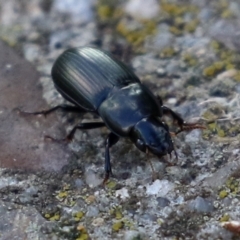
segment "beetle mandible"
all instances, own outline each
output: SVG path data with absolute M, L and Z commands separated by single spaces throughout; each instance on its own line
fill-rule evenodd
M 140 81 L 130 68 L 110 54 L 96 48 L 90 47 L 81 47 L 67 50 L 60 55 L 55 62 L 52 68 L 52 79 L 57 90 L 63 97 L 74 105 L 60 105 L 45 111 L 35 112 L 31 114 L 42 114 L 46 115 L 58 109 L 66 111 L 93 112 L 101 117 L 102 122 L 97 122 L 81 123 L 75 126 L 66 137 L 66 139 L 72 139 L 77 129 L 91 129 L 103 127 L 107 127 L 110 131 L 105 143 L 105 177 L 104 182 L 106 182 L 112 172 L 110 160 L 109 150 L 113 145 L 117 143 L 120 137 L 128 137 L 135 145 L 140 150 L 144 152 L 150 152 L 160 157 L 171 153 L 174 149 L 173 144 L 168 126 L 161 119 L 163 115 L 170 115 L 180 128 L 175 134 L 185 130 L 189 130 L 204 127 L 196 123 L 185 123 L 183 119 L 175 112 L 163 105 L 161 98 L 156 96 L 144 85 Z

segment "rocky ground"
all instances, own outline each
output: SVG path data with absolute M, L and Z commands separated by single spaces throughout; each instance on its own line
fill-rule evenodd
M 149 0 L 112 1 L 108 0 L 73 0 L 69 1 L 25 0 L 1 0 L 0 8 L 0 139 L 0 239 L 71 239 L 124 239 L 128 240 L 147 239 L 240 239 L 240 182 L 239 178 L 240 162 L 239 154 L 240 118 L 240 45 L 238 41 L 240 32 L 240 2 L 231 0 L 189 0 L 185 1 Z M 28 111 L 34 111 L 56 105 L 64 101 L 54 88 L 51 80 L 50 73 L 53 62 L 66 48 L 85 46 L 95 46 L 110 52 L 130 66 L 143 82 L 156 94 L 161 96 L 165 105 L 180 113 L 187 122 L 197 121 L 206 126 L 206 130 L 196 130 L 181 133 L 173 138 L 178 157 L 178 161 L 172 156 L 173 166 L 166 165 L 167 158 L 159 159 L 152 155 L 147 156 L 136 149 L 128 139 L 122 139 L 110 150 L 114 175 L 104 188 L 101 184 L 104 174 L 104 140 L 108 134 L 108 129 L 78 131 L 73 141 L 68 144 L 49 141 L 43 137 L 49 135 L 58 138 L 64 137 L 77 122 L 88 121 L 96 117 L 89 114 L 81 115 L 57 112 L 45 117 L 20 114 L 18 108 Z M 158 179 L 152 182 L 152 173 L 147 158 L 153 163 Z M 169 119 L 165 119 L 173 132 L 174 127 Z

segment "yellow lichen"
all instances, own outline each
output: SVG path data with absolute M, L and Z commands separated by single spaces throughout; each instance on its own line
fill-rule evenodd
M 219 197 L 222 199 L 226 197 L 227 195 L 228 197 L 228 192 L 225 190 L 221 190 L 219 193 Z
M 75 213 L 74 212 L 73 216 L 75 220 L 76 221 L 80 221 L 84 215 L 84 212 L 80 211 Z
M 182 5 L 173 4 L 169 3 L 162 3 L 161 5 L 161 9 L 169 14 L 169 15 L 174 16 L 180 16 L 184 14 L 187 10 L 186 6 Z
M 161 51 L 160 56 L 162 58 L 167 58 L 171 57 L 176 54 L 176 52 L 174 48 L 170 47 L 167 47 L 165 48 Z
M 109 6 L 107 5 L 100 5 L 99 7 L 98 5 L 97 12 L 97 13 L 101 20 L 103 21 L 107 20 L 111 18 L 113 13 L 113 9 Z
M 211 42 L 211 46 L 214 50 L 218 51 L 221 47 L 221 44 L 218 42 L 214 40 Z
M 224 222 L 229 221 L 230 217 L 228 214 L 224 214 L 219 220 L 220 222 Z
M 121 209 L 117 209 L 115 212 L 115 216 L 117 220 L 118 218 L 118 220 L 122 219 L 123 216 L 121 211 L 119 210 Z
M 43 215 L 45 216 L 44 217 L 47 219 L 48 219 L 52 216 L 48 213 L 47 213 Z
M 185 62 L 190 66 L 196 66 L 198 62 L 196 58 L 193 56 L 187 53 L 183 55 L 183 61 Z
M 217 133 L 219 137 L 225 137 L 225 135 L 226 135 L 224 130 L 220 128 L 217 128 Z
M 68 195 L 69 194 L 65 191 L 62 191 L 58 193 L 57 197 L 62 198 L 66 198 Z
M 51 221 L 59 221 L 60 219 L 60 214 L 58 213 L 56 213 L 48 219 Z
M 124 227 L 124 225 L 122 221 L 117 221 L 119 222 L 115 222 L 112 226 L 112 230 L 116 232 L 117 231 L 118 231 Z
M 196 29 L 199 23 L 200 22 L 196 19 L 193 20 L 187 23 L 186 24 L 184 27 L 184 29 L 186 32 L 193 33 Z
M 77 228 L 78 231 L 80 231 L 80 235 L 75 239 L 77 240 L 88 240 L 89 238 L 89 234 L 88 236 L 87 229 L 82 225 L 78 225 Z
M 210 111 L 209 110 L 205 111 L 202 115 L 202 117 L 208 120 L 212 120 L 216 119 L 216 116 Z M 216 124 L 215 122 L 214 124 Z
M 170 32 L 177 36 L 179 36 L 183 34 L 183 31 L 177 27 L 175 26 L 171 26 L 169 29 Z
M 225 65 L 223 61 L 218 61 L 214 63 L 208 67 L 206 67 L 203 71 L 203 75 L 207 77 L 211 77 L 215 75 L 221 71 L 223 71 L 225 67 Z
M 109 211 L 111 215 L 112 215 L 117 219 L 119 220 L 123 218 L 122 210 L 121 206 L 118 206 L 114 207 Z
M 142 45 L 147 36 L 152 35 L 154 35 L 156 32 L 156 28 L 157 26 L 155 22 L 153 21 L 148 20 L 147 22 L 146 20 L 140 22 L 139 28 L 133 29 L 129 29 L 127 25 L 128 24 L 123 21 L 121 21 L 118 23 L 116 28 L 118 33 L 125 37 L 127 41 L 135 47 L 138 47 Z
M 116 187 L 117 183 L 116 181 L 111 180 L 105 185 L 110 189 L 114 189 Z
M 240 82 L 240 70 L 238 70 L 233 78 L 235 78 L 233 79 L 239 82 Z
M 233 12 L 228 9 L 227 9 L 223 11 L 221 15 L 222 18 L 232 18 L 234 16 Z

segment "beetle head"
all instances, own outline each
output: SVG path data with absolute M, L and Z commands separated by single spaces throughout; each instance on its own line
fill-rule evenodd
M 145 118 L 138 122 L 134 127 L 130 133 L 130 137 L 131 139 L 135 144 L 138 149 L 144 152 L 151 152 L 155 155 L 159 156 L 160 157 L 171 153 L 174 149 L 172 141 L 169 130 L 167 125 L 159 119 L 152 117 L 148 117 L 150 118 Z

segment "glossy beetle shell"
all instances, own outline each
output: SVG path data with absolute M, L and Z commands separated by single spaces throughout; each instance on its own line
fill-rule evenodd
M 84 48 L 76 48 L 67 50 L 57 59 L 52 69 L 52 75 L 55 86 L 60 93 L 69 101 L 88 111 L 93 111 L 98 113 L 111 131 L 119 136 L 123 137 L 128 135 L 134 125 L 142 119 L 153 115 L 158 116 L 162 116 L 159 104 L 152 92 L 145 86 L 141 84 L 137 76 L 124 64 L 107 53 L 95 48 L 86 47 Z

